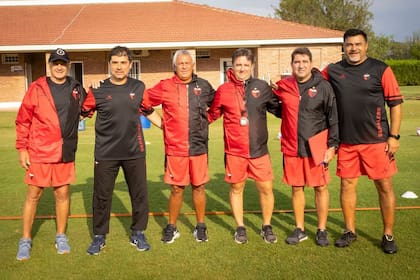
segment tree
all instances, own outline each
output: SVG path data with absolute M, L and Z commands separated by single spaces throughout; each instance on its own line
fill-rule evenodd
M 368 10 L 371 5 L 371 0 L 283 0 L 279 3 L 279 7 L 274 9 L 274 16 L 281 19 L 295 22 L 344 31 L 350 28 L 356 28 L 361 29 L 370 34 L 372 29 L 370 22 L 374 15 Z

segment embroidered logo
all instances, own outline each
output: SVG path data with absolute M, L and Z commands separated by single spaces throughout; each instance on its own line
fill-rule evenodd
M 106 100 L 112 100 L 112 96 L 111 95 L 107 95 L 105 99 Z
M 252 96 L 255 98 L 259 98 L 261 94 L 260 90 L 256 88 L 254 88 L 251 92 Z
M 365 81 L 370 79 L 370 74 L 366 73 L 363 75 L 363 78 Z
M 77 90 L 78 89 L 73 89 L 72 94 L 73 98 L 76 100 L 80 99 L 79 98 L 79 94 Z
M 136 93 L 131 92 L 129 95 L 131 100 L 134 100 L 135 94 Z
M 346 77 L 344 73 L 342 73 L 339 77 L 339 79 L 345 79 Z
M 313 87 L 308 90 L 308 95 L 311 97 L 315 97 L 317 95 L 317 91 L 315 87 Z
M 195 87 L 194 90 L 194 94 L 197 96 L 201 94 L 202 90 L 200 87 Z

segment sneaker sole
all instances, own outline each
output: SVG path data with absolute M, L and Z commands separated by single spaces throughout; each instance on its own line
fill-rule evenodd
M 329 242 L 325 243 L 319 243 L 317 239 L 316 243 L 318 246 L 323 247 L 329 246 Z
M 166 244 L 170 244 L 174 242 L 175 240 L 176 239 L 180 237 L 180 233 L 178 231 L 173 237 L 171 240 L 167 241 L 161 240 L 162 242 Z
M 99 255 L 102 250 L 102 249 L 106 247 L 106 245 L 104 245 L 100 247 L 100 251 L 98 252 L 92 253 L 87 251 L 87 254 L 90 255 L 95 255 L 95 256 Z
M 132 241 L 130 241 L 130 244 L 133 246 L 137 247 L 138 252 L 139 251 L 146 251 L 150 250 L 150 246 L 149 248 L 141 248 L 141 249 L 136 246 L 138 245 Z
M 301 242 L 307 240 L 308 238 L 306 235 L 305 237 L 298 240 L 297 242 L 291 241 L 286 240 L 286 243 L 290 245 L 296 245 Z
M 272 241 L 270 241 L 263 237 L 263 241 L 264 239 L 265 243 L 272 244 L 276 243 L 279 241 L 276 239 Z
M 193 237 L 195 238 L 196 242 L 208 242 L 208 238 L 204 240 L 200 239 L 197 238 L 196 232 L 193 232 Z
M 66 251 L 68 250 L 64 251 L 58 251 L 58 247 L 56 243 L 55 245 L 56 250 L 57 248 L 57 253 L 61 255 L 68 254 L 70 253 L 70 250 Z
M 276 238 L 275 240 L 271 241 L 267 240 L 265 237 L 263 232 L 260 233 L 260 234 L 263 239 L 266 243 L 271 244 L 277 243 L 278 239 Z
M 25 261 L 29 260 L 30 257 L 24 258 L 20 258 L 16 257 L 17 260 L 20 261 Z
M 351 241 L 346 244 L 339 244 L 335 243 L 334 245 L 336 246 L 334 247 L 343 248 L 350 246 L 355 240 L 354 240 L 352 241 Z

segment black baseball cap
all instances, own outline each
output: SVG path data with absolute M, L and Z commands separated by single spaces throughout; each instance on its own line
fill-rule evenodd
M 63 49 L 59 48 L 50 53 L 50 56 L 48 61 L 49 63 L 52 62 L 60 60 L 66 62 L 64 63 L 68 63 L 70 60 L 68 53 Z

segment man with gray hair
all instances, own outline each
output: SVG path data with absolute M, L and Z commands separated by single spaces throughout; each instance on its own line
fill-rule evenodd
M 171 186 L 171 191 L 169 199 L 169 222 L 163 231 L 162 242 L 171 243 L 181 235 L 175 225 L 182 206 L 184 190 L 190 183 L 192 187 L 192 198 L 196 214 L 197 224 L 193 234 L 197 242 L 208 242 L 207 229 L 204 222 L 206 201 L 205 183 L 209 181 L 208 170 L 208 129 L 207 110 L 213 100 L 215 91 L 209 82 L 194 75 L 195 59 L 188 50 L 179 50 L 174 53 L 173 62 L 174 76 L 161 81 L 152 88 L 146 91 L 142 105 L 146 108 L 162 105 L 162 127 L 164 132 L 165 154 L 165 169 L 164 182 Z

